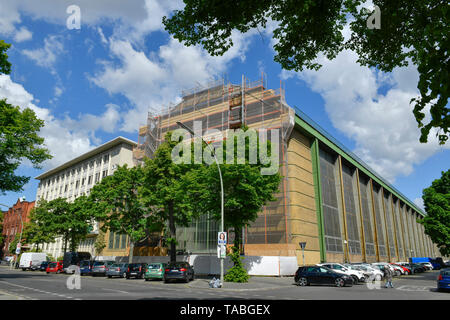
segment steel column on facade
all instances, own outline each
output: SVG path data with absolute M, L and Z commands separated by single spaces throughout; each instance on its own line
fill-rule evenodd
M 367 262 L 366 254 L 366 250 L 365 235 L 363 222 L 362 203 L 360 187 L 359 174 L 359 170 L 357 167 L 356 170 L 357 190 L 359 207 L 360 217 L 360 228 L 362 244 L 362 254 L 363 262 Z
M 386 215 L 386 211 L 384 198 L 384 188 L 381 186 L 380 192 L 381 196 L 383 212 L 383 215 L 385 223 L 385 246 L 387 250 L 388 256 L 388 262 L 391 262 L 391 256 L 390 247 L 389 234 Z
M 346 209 L 344 195 L 343 177 L 342 172 L 342 160 L 340 155 L 338 155 L 339 175 L 340 183 L 341 199 L 343 215 L 343 223 L 344 231 L 345 243 L 345 247 L 344 258 L 346 263 L 350 262 L 349 246 L 348 239 L 347 225 L 346 216 Z
M 396 212 L 394 206 L 393 200 L 393 196 L 394 195 L 390 194 L 391 204 L 391 219 L 393 223 L 394 243 L 394 247 L 396 252 L 396 256 L 398 260 L 399 258 L 398 242 L 397 235 L 397 221 L 396 216 L 397 218 Z
M 376 256 L 378 263 L 380 260 L 379 248 L 378 239 L 378 232 L 376 222 L 376 216 L 375 207 L 374 200 L 375 202 L 373 188 L 373 182 L 371 178 L 370 180 L 370 188 L 372 204 L 372 209 L 374 225 L 375 244 L 376 252 Z
M 315 196 L 316 211 L 318 226 L 319 243 L 320 253 L 320 258 L 321 262 L 326 262 L 326 252 L 325 239 L 324 224 L 322 202 L 322 193 L 320 173 L 319 143 L 318 139 L 314 137 L 311 147 L 312 165 Z

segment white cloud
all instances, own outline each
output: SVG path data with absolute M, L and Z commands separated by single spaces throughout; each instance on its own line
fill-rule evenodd
M 413 202 L 421 209 L 424 211 L 425 211 L 424 204 L 424 202 L 422 198 L 415 198 Z
M 0 75 L 0 99 L 7 98 L 7 102 L 13 105 L 17 105 L 23 108 L 29 108 L 33 110 L 38 118 L 42 119 L 45 123 L 39 135 L 45 138 L 45 144 L 54 158 L 44 163 L 44 169 L 48 169 L 61 164 L 92 149 L 97 144 L 102 143 L 95 136 L 96 130 L 102 130 L 106 132 L 113 132 L 117 129 L 117 124 L 120 118 L 117 110 L 117 106 L 109 105 L 104 113 L 98 116 L 89 114 L 79 115 L 77 120 L 72 119 L 66 115 L 63 119 L 56 118 L 49 109 L 38 107 L 35 102 L 33 95 L 26 91 L 22 85 L 12 81 L 9 75 Z
M 307 70 L 300 73 L 284 72 L 281 76 L 288 78 L 295 75 L 307 82 L 313 91 L 318 92 L 325 101 L 325 109 L 334 126 L 356 142 L 355 153 L 359 156 L 381 175 L 392 183 L 398 175 L 407 176 L 413 171 L 414 167 L 444 148 L 450 148 L 450 146 L 440 147 L 432 132 L 428 144 L 420 144 L 419 139 L 420 133 L 412 111 L 413 107 L 410 103 L 410 99 L 418 95 L 416 87 L 418 79 L 418 72 L 414 67 L 398 68 L 388 75 L 360 66 L 356 61 L 356 53 L 349 51 L 343 51 L 332 62 L 323 57 L 317 60 L 324 66 L 318 71 Z M 380 87 L 389 85 L 385 94 L 380 93 Z
M 31 50 L 27 50 L 29 49 L 22 50 L 22 54 L 35 62 L 39 66 L 53 70 L 58 57 L 64 53 L 63 37 L 56 35 L 51 35 L 44 39 L 44 47 Z
M 226 70 L 230 62 L 236 59 L 245 60 L 245 53 L 248 46 L 249 38 L 255 34 L 251 32 L 245 35 L 237 33 L 233 34 L 233 40 L 235 44 L 227 53 L 220 57 L 212 57 L 198 46 L 186 47 L 172 37 L 166 45 L 160 46 L 159 50 L 147 54 L 134 48 L 131 42 L 112 38 L 108 39 L 109 47 L 112 58 L 118 60 L 119 64 L 109 61 L 101 60 L 102 70 L 89 77 L 90 81 L 112 94 L 122 94 L 132 103 L 133 108 L 123 113 L 124 121 L 120 129 L 127 132 L 135 132 L 141 124 L 145 124 L 147 111 L 160 112 L 165 104 L 175 101 L 180 98 L 181 89 L 193 87 L 198 83 L 205 83 L 222 75 Z
M 20 30 L 17 31 L 14 36 L 14 41 L 19 42 L 21 42 L 29 40 L 32 38 L 32 33 L 25 27 L 21 27 Z

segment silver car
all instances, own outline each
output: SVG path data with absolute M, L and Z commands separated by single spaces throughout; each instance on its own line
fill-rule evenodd
M 116 277 L 125 278 L 128 266 L 128 263 L 115 263 L 110 266 L 106 272 L 106 276 L 109 278 Z
M 100 276 L 105 276 L 107 271 L 111 265 L 112 265 L 116 262 L 114 261 L 95 261 L 93 265 L 93 266 L 91 274 L 93 276 L 102 275 Z

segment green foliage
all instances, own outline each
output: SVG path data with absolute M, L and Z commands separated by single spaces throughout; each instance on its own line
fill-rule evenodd
M 448 23 L 449 17 L 449 9 L 447 1 L 437 0 L 373 0 L 372 3 L 381 9 L 381 29 L 369 29 L 366 24 L 371 13 L 363 5 L 369 1 L 357 0 L 329 0 L 325 1 L 309 0 L 301 1 L 289 0 L 283 1 L 261 0 L 236 1 L 232 0 L 212 1 L 184 0 L 185 6 L 182 10 L 176 10 L 170 18 L 164 16 L 163 23 L 167 31 L 175 38 L 187 45 L 201 45 L 212 55 L 222 55 L 233 46 L 232 31 L 244 33 L 252 29 L 266 28 L 267 23 L 273 21 L 277 23 L 273 33 L 275 55 L 274 60 L 280 63 L 283 69 L 301 71 L 305 68 L 316 70 L 322 66 L 316 60 L 321 55 L 333 60 L 343 49 L 352 49 L 359 55 L 358 63 L 364 66 L 375 67 L 384 72 L 390 72 L 396 67 L 407 66 L 410 62 L 417 67 L 419 74 L 418 88 L 421 96 L 410 101 L 415 103 L 413 112 L 421 131 L 420 142 L 426 142 L 431 128 L 437 128 L 440 143 L 444 145 L 450 134 L 450 112 L 447 106 L 449 95 Z M 426 105 L 431 105 L 431 121 L 424 125 Z M 344 39 L 344 28 L 350 24 L 351 37 Z
M 445 172 L 442 172 L 441 178 L 433 181 L 431 186 L 423 190 L 423 198 L 425 210 L 428 215 L 417 221 L 424 225 L 425 232 L 438 247 L 443 256 L 450 256 L 450 169 Z
M 67 202 L 65 198 L 59 198 L 49 201 L 40 201 L 33 213 L 32 223 L 27 231 L 31 241 L 35 243 L 53 242 L 56 237 L 62 236 L 64 244 L 64 251 L 67 251 L 67 244 L 70 244 L 70 251 L 75 251 L 80 241 L 84 240 L 89 233 L 91 220 L 90 211 L 87 210 L 90 204 L 86 196 L 77 197 L 72 203 Z
M 242 164 L 238 164 L 237 146 L 239 139 L 243 139 L 247 133 L 248 127 L 234 134 L 234 142 L 235 162 L 230 164 L 226 163 L 226 154 L 227 142 L 217 147 L 223 149 L 223 164 L 220 165 L 222 176 L 224 191 L 224 226 L 226 231 L 231 228 L 235 231 L 234 246 L 239 247 L 241 240 L 241 230 L 256 220 L 261 209 L 265 205 L 270 201 L 276 200 L 273 195 L 277 192 L 281 180 L 281 176 L 278 171 L 274 174 L 266 175 L 261 174 L 261 169 L 270 166 L 262 164 L 259 155 L 260 148 L 253 149 L 254 145 L 259 146 L 259 138 L 253 141 L 250 139 L 245 139 L 245 157 Z M 221 195 L 220 182 L 217 165 L 205 166 L 202 171 L 194 172 L 196 176 L 195 179 L 203 184 L 202 194 L 198 201 L 201 211 L 211 213 L 215 220 L 220 221 L 221 217 L 220 199 Z M 256 152 L 257 163 L 253 164 L 250 163 L 250 152 Z M 267 143 L 268 156 L 271 157 L 270 151 L 272 147 L 269 141 Z
M 150 226 L 148 217 L 149 209 L 145 208 L 140 201 L 137 191 L 142 184 L 143 172 L 141 167 L 128 168 L 127 165 L 117 167 L 113 175 L 103 178 L 101 182 L 92 188 L 89 197 L 92 203 L 91 208 L 92 214 L 98 221 L 103 222 L 102 231 L 106 232 L 108 230 L 119 233 L 128 235 L 133 243 L 141 240 L 145 237 Z
M 10 74 L 11 68 L 11 63 L 9 63 L 8 58 L 8 54 L 7 56 L 6 51 L 10 48 L 11 44 L 6 43 L 2 40 L 0 40 L 0 74 L 2 73 L 6 74 Z
M 44 122 L 36 117 L 35 112 L 28 108 L 22 111 L 18 108 L 8 104 L 5 99 L 0 101 L 0 193 L 4 193 L 8 191 L 18 192 L 23 190 L 23 186 L 29 181 L 30 177 L 16 175 L 15 171 L 24 159 L 28 159 L 32 163 L 35 168 L 40 168 L 39 164 L 46 160 L 51 158 L 46 148 L 41 147 L 45 140 L 37 135 Z
M 94 247 L 96 256 L 99 256 L 102 252 L 105 247 L 106 247 L 105 234 L 103 231 L 100 231 L 98 236 L 96 238 L 96 242 L 95 240 Z
M 8 250 L 10 254 L 15 254 L 15 252 L 17 245 L 19 241 L 19 237 L 16 236 L 10 244 Z
M 28 159 L 33 164 L 34 168 L 40 168 L 39 165 L 44 161 L 51 158 L 51 156 L 46 148 L 42 147 L 44 143 L 44 139 L 38 136 L 39 129 L 45 125 L 43 121 L 37 118 L 33 110 L 27 108 L 21 111 L 18 106 L 15 107 L 7 103 L 5 99 L 0 99 L 0 195 L 8 191 L 18 192 L 23 190 L 23 186 L 29 181 L 30 177 L 16 175 L 15 171 L 24 159 Z M 8 57 L 6 52 L 11 46 L 0 39 L 0 74 L 4 73 L 9 74 L 11 70 L 11 64 L 7 61 Z
M 141 197 L 144 205 L 152 210 L 151 215 L 152 220 L 157 223 L 161 223 L 167 222 L 168 226 L 167 230 L 166 241 L 170 246 L 170 261 L 175 263 L 176 257 L 176 226 L 186 226 L 199 214 L 195 205 L 198 200 L 199 188 L 200 185 L 193 175 L 188 175 L 191 171 L 200 169 L 200 165 L 188 164 L 175 164 L 172 160 L 172 150 L 179 143 L 176 141 L 171 141 L 171 134 L 169 131 L 165 136 L 166 141 L 161 144 L 156 151 L 153 159 L 146 159 L 145 163 L 143 167 L 144 173 L 144 182 L 139 191 Z
M 244 283 L 248 282 L 248 281 L 250 277 L 247 272 L 247 271 L 244 267 L 242 261 L 243 257 L 241 257 L 239 251 L 234 249 L 233 248 L 233 252 L 229 254 L 230 257 L 234 264 L 232 268 L 230 268 L 224 277 L 224 281 L 229 282 L 235 282 Z
M 49 225 L 45 224 L 45 220 L 41 220 L 43 214 L 46 214 L 46 202 L 40 202 L 40 206 L 36 206 L 30 211 L 29 222 L 24 223 L 23 236 L 23 242 L 29 244 L 36 244 L 38 247 L 40 244 L 53 242 L 56 240 L 49 229 Z

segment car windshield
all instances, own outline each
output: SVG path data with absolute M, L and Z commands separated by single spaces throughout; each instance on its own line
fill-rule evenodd
M 105 262 L 101 261 L 96 261 L 98 262 L 94 262 L 94 266 L 101 266 L 105 265 Z
M 80 263 L 80 267 L 83 267 L 91 265 L 90 264 L 90 262 L 88 261 L 83 261 Z
M 119 264 L 112 264 L 111 267 L 113 268 L 117 268 L 122 266 Z
M 51 268 L 53 268 L 57 266 L 57 263 L 50 263 L 49 266 Z
M 159 264 L 150 264 L 148 267 L 148 269 L 160 269 L 161 267 L 161 265 Z
M 445 269 L 447 270 L 443 270 L 439 273 L 443 276 L 450 276 L 450 269 Z

